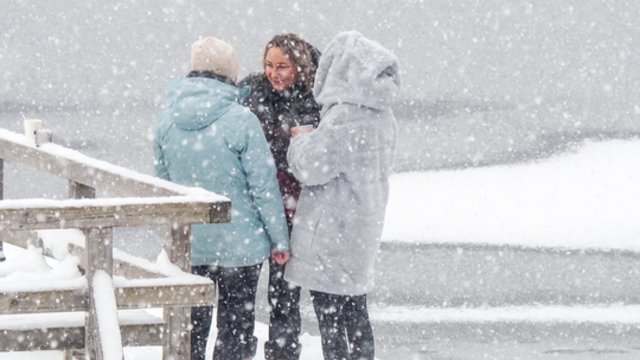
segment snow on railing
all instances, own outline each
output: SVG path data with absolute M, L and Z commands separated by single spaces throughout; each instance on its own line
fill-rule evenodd
M 102 349 L 103 359 L 108 360 L 123 360 L 123 354 L 120 328 L 117 316 L 117 308 L 111 276 L 102 270 L 97 270 L 93 276 L 92 285 L 93 292 L 90 296 L 91 300 L 95 305 L 91 310 L 95 312 L 89 314 L 89 318 L 94 318 L 99 328 L 92 334 L 88 336 L 95 336 L 98 344 L 100 344 Z
M 78 152 L 52 143 L 38 144 L 27 140 L 24 136 L 0 128 L 0 225 L 9 242 L 25 246 L 34 242 L 33 232 L 60 229 L 79 229 L 85 246 L 75 246 L 83 256 L 80 262 L 85 269 L 89 296 L 77 286 L 46 291 L 4 291 L 0 285 L 0 314 L 51 311 L 87 311 L 85 351 L 94 359 L 121 358 L 122 344 L 107 344 L 96 339 L 113 339 L 111 335 L 117 325 L 117 310 L 160 306 L 164 308 L 164 322 L 160 336 L 164 343 L 164 358 L 183 358 L 189 355 L 190 306 L 213 304 L 213 282 L 194 281 L 194 276 L 190 276 L 191 224 L 229 222 L 231 203 L 228 199 L 200 188 L 190 188 L 159 179 L 88 157 Z M 114 270 L 113 227 L 136 227 L 151 225 L 165 226 L 169 235 L 165 247 L 167 259 L 158 274 L 139 267 L 140 263 L 129 264 L 129 268 L 139 268 L 138 274 L 154 274 L 165 278 L 123 281 L 111 278 Z M 69 200 L 32 199 L 2 200 L 4 161 L 14 161 L 69 180 Z M 104 304 L 92 295 L 98 293 L 113 293 Z M 96 189 L 100 189 L 118 197 L 96 198 Z M 6 347 L 10 337 L 2 336 L 0 347 Z M 115 262 L 131 260 L 120 253 Z M 24 333 L 16 334 L 16 339 L 24 338 Z M 175 277 L 179 272 L 186 276 Z

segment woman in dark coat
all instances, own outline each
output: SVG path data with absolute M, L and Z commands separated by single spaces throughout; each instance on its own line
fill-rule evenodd
M 274 36 L 266 45 L 263 57 L 263 72 L 250 75 L 240 82 L 239 86 L 249 91 L 243 102 L 259 119 L 273 155 L 277 171 L 277 176 L 290 232 L 293 218 L 300 191 L 300 185 L 289 169 L 286 156 L 291 136 L 290 129 L 297 126 L 309 125 L 317 127 L 320 117 L 320 108 L 313 98 L 312 90 L 315 71 L 320 54 L 318 50 L 295 34 L 287 33 Z M 284 265 L 278 265 L 272 255 L 270 263 L 270 271 L 268 293 L 270 308 L 269 339 L 265 345 L 265 358 L 282 360 L 299 359 L 300 353 L 299 335 L 300 331 L 300 318 L 299 305 L 300 289 L 289 284 L 283 279 Z

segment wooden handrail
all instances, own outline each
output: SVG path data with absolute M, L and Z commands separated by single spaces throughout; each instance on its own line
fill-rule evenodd
M 30 145 L 22 135 L 5 129 L 0 129 L 0 159 L 18 162 L 44 172 L 64 178 L 93 188 L 102 190 L 113 196 L 152 197 L 157 197 L 177 195 L 207 195 L 215 197 L 222 201 L 223 197 L 204 190 L 180 185 L 89 157 L 77 151 L 52 143 L 48 143 L 38 147 Z
M 175 223 L 224 223 L 230 221 L 230 201 L 218 201 L 213 198 L 185 196 L 172 196 L 161 198 L 148 199 L 140 198 L 127 198 L 50 200 L 46 199 L 10 200 L 0 201 L 0 230 L 16 230 L 29 229 L 33 230 L 48 229 L 59 229 L 97 227 L 137 227 L 149 225 L 163 225 Z
M 40 303 L 34 311 L 84 309 L 88 312 L 85 336 L 85 347 L 91 357 L 100 360 L 106 357 L 99 340 L 101 336 L 99 322 L 114 319 L 118 310 L 110 309 L 111 316 L 101 318 L 97 312 L 93 282 L 95 273 L 112 276 L 113 269 L 112 228 L 117 227 L 136 227 L 152 225 L 168 226 L 170 237 L 164 245 L 170 261 L 186 272 L 190 272 L 191 224 L 230 222 L 231 202 L 226 198 L 202 189 L 183 186 L 94 159 L 73 150 L 50 143 L 35 147 L 19 134 L 0 128 L 0 231 L 19 234 L 8 239 L 15 240 L 34 230 L 79 228 L 85 235 L 86 274 L 88 289 L 59 289 L 37 293 Z M 156 287 L 159 292 L 175 292 L 178 297 L 162 300 L 165 321 L 163 333 L 165 359 L 186 357 L 189 353 L 190 306 L 199 305 L 213 300 L 213 285 L 193 284 L 186 279 L 184 283 Z M 68 179 L 70 200 L 33 199 L 2 200 L 4 160 L 19 162 L 35 169 Z M 36 293 L 0 293 L 0 310 L 11 313 L 32 308 L 29 302 Z M 144 295 L 121 288 L 113 296 L 113 303 L 123 308 L 145 305 Z M 70 300 L 59 306 L 48 301 L 54 295 Z M 95 199 L 97 188 L 115 197 Z M 145 304 L 158 303 L 158 292 L 151 290 L 147 293 L 155 298 Z M 192 295 L 184 297 L 186 287 L 192 287 Z

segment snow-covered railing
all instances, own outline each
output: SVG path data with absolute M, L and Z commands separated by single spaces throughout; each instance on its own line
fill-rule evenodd
M 17 285 L 0 289 L 0 314 L 82 311 L 87 311 L 84 335 L 84 350 L 93 359 L 103 359 L 121 354 L 117 349 L 105 355 L 102 347 L 105 338 L 112 339 L 112 335 L 101 333 L 101 329 L 113 328 L 113 323 L 118 324 L 118 313 L 124 309 L 137 309 L 161 306 L 164 310 L 164 322 L 157 332 L 164 345 L 163 357 L 175 359 L 188 358 L 190 352 L 189 345 L 190 307 L 196 305 L 211 305 L 214 298 L 214 287 L 211 281 L 190 274 L 190 240 L 191 224 L 221 223 L 230 221 L 230 203 L 228 199 L 198 188 L 185 187 L 88 157 L 76 151 L 51 143 L 36 147 L 21 135 L 0 128 L 0 230 L 3 241 L 24 246 L 35 241 L 34 231 L 50 229 L 78 229 L 84 237 L 84 244 L 73 244 L 74 253 L 83 248 L 81 261 L 86 271 L 86 281 L 83 286 L 54 286 L 41 288 Z M 170 262 L 179 268 L 180 276 L 167 276 L 161 271 L 154 271 L 135 261 L 127 261 L 127 256 L 117 256 L 116 262 L 127 266 L 114 265 L 119 269 L 135 269 L 136 274 L 144 274 L 145 279 L 134 279 L 122 284 L 115 279 L 103 280 L 112 277 L 114 270 L 113 227 L 137 227 L 150 225 L 165 226 L 169 235 L 164 247 Z M 2 200 L 4 161 L 17 162 L 69 180 L 69 200 L 35 199 Z M 11 340 L 10 331 L 4 329 L 0 349 L 4 351 Z M 114 197 L 96 198 L 96 188 Z M 18 331 L 15 338 L 24 338 L 31 333 Z M 105 298 L 111 286 L 114 290 L 109 299 Z M 96 285 L 102 289 L 97 302 Z M 118 311 L 113 311 L 113 304 L 117 304 Z M 99 273 L 99 281 L 94 277 Z

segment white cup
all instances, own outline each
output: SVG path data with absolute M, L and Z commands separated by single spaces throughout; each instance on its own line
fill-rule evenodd
M 28 143 L 35 146 L 36 144 L 36 132 L 40 129 L 41 129 L 42 124 L 42 120 L 38 119 L 24 119 L 24 126 L 25 136 Z

